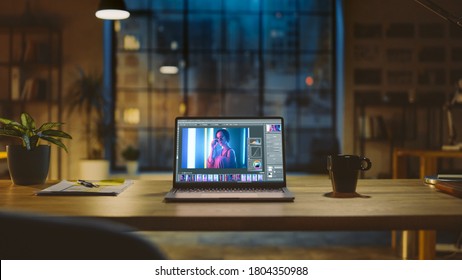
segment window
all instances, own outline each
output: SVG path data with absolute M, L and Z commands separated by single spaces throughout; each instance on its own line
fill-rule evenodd
M 290 170 L 310 170 L 320 163 L 318 157 L 326 142 L 318 139 L 335 139 L 335 127 L 334 119 L 335 79 L 333 37 L 334 39 L 334 1 L 316 0 L 260 0 L 238 1 L 214 0 L 159 0 L 155 1 L 126 1 L 131 14 L 129 19 L 115 23 L 116 64 L 114 117 L 116 124 L 116 138 L 112 163 L 115 168 L 124 166 L 120 153 L 129 144 L 141 149 L 140 166 L 142 170 L 171 170 L 173 166 L 173 150 L 174 119 L 178 116 L 283 116 L 286 124 L 286 160 Z

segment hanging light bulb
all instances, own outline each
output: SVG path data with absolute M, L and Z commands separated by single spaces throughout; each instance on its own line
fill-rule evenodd
M 95 16 L 101 19 L 112 20 L 119 20 L 129 18 L 130 14 L 127 10 L 125 5 L 124 0 L 100 0 L 99 7 L 98 5 L 98 10 L 96 11 Z

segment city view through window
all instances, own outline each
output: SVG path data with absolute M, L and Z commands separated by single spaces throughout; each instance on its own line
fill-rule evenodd
M 172 170 L 173 156 L 174 118 L 180 116 L 283 116 L 286 127 L 286 161 L 290 170 L 318 171 L 326 166 L 319 166 L 319 158 L 324 150 L 331 149 L 335 138 L 335 110 L 334 5 L 333 1 L 315 0 L 289 0 L 285 1 L 265 0 L 231 1 L 223 0 L 159 0 L 155 1 L 125 1 L 132 14 L 129 19 L 114 23 L 115 79 L 115 102 L 114 111 L 116 138 L 114 142 L 112 163 L 115 168 L 123 168 L 124 161 L 120 151 L 130 145 L 141 149 L 140 170 Z

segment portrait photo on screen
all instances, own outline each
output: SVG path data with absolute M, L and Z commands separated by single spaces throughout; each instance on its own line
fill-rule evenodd
M 247 162 L 248 155 L 247 146 L 249 135 L 249 127 L 241 127 L 223 128 L 219 127 L 209 128 L 194 128 L 188 127 L 180 130 L 182 140 L 180 150 L 180 165 L 182 169 L 238 169 L 247 168 L 248 160 Z

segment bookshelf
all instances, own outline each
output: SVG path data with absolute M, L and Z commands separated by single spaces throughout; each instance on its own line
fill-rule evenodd
M 439 149 L 442 143 L 445 129 L 444 122 L 444 100 L 440 98 L 440 95 L 432 94 L 420 96 L 415 100 L 404 94 L 395 94 L 383 95 L 378 91 L 361 91 L 356 93 L 355 100 L 355 134 L 356 140 L 355 153 L 363 155 L 368 155 L 376 151 L 375 160 L 380 159 L 389 158 L 387 170 L 380 175 L 387 178 L 391 176 L 392 164 L 391 160 L 394 148 L 401 147 L 428 149 Z
M 391 154 L 394 147 L 428 149 L 440 149 L 447 135 L 447 127 L 444 107 L 448 99 L 454 94 L 456 82 L 462 77 L 462 29 L 437 19 L 425 21 L 357 21 L 350 26 L 352 41 L 350 57 L 352 62 L 351 74 L 352 90 L 354 97 L 354 153 L 366 155 L 374 155 L 377 161 L 383 161 L 381 173 L 391 175 Z
M 61 102 L 62 74 L 61 58 L 62 54 L 62 36 L 61 31 L 49 17 L 39 17 L 27 12 L 20 16 L 3 16 L 0 20 L 0 66 L 0 116 L 7 118 L 18 120 L 21 112 L 27 112 L 32 115 L 38 124 L 49 121 L 61 122 L 62 110 Z M 61 152 L 57 149 L 52 152 L 52 163 L 49 178 L 60 178 L 60 165 Z M 1 149 L 4 150 L 6 145 L 11 143 L 11 139 L 0 139 Z

